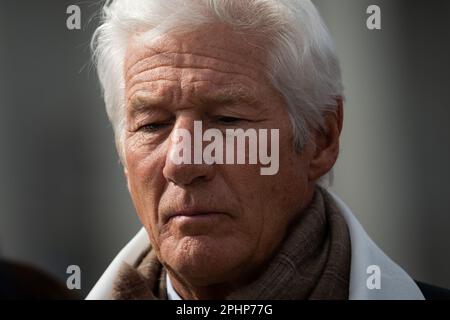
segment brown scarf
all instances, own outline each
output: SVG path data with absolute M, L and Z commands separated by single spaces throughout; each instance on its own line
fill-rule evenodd
M 348 293 L 351 255 L 350 248 L 350 240 L 346 222 L 339 212 L 334 201 L 325 189 L 317 187 L 311 204 L 298 217 L 292 224 L 286 237 L 274 257 L 256 280 L 244 287 L 230 294 L 226 299 L 292 299 L 296 300 L 311 299 L 348 299 Z M 165 278 L 166 272 L 153 251 L 149 247 L 133 266 L 124 264 L 114 285 L 113 299 L 167 299 L 166 284 Z

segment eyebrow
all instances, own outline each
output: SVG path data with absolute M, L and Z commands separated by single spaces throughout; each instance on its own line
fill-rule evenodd
M 156 95 L 149 92 L 140 92 L 132 95 L 132 97 L 128 100 L 128 104 L 132 110 L 132 111 L 137 112 L 154 108 L 162 107 L 168 104 L 169 100 L 167 96 L 161 95 Z
M 217 106 L 228 105 L 244 104 L 252 106 L 256 104 L 258 100 L 256 96 L 253 92 L 239 88 L 227 88 L 223 90 L 214 91 L 205 95 L 200 96 L 199 99 L 202 104 L 209 105 L 213 105 Z
M 244 104 L 251 107 L 257 107 L 259 101 L 254 93 L 250 90 L 246 90 L 241 87 L 239 88 L 227 88 L 211 91 L 193 98 L 193 101 L 197 101 L 204 106 L 215 106 L 217 107 L 222 106 Z M 157 108 L 164 108 L 171 104 L 171 99 L 170 95 L 156 95 L 149 92 L 136 92 L 129 100 L 129 105 L 133 112 L 143 112 L 141 111 Z

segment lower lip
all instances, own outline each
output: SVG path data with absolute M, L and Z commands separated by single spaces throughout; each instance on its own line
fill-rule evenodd
M 173 216 L 169 221 L 170 229 L 178 235 L 178 237 L 183 236 L 195 237 L 200 236 L 211 235 L 223 232 L 223 228 L 227 228 L 226 214 L 220 213 L 213 213 L 208 213 L 193 215 L 181 215 Z

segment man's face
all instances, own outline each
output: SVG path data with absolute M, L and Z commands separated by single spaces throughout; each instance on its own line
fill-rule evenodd
M 313 187 L 308 178 L 310 155 L 306 152 L 298 153 L 294 150 L 291 124 L 282 98 L 269 82 L 264 73 L 266 57 L 261 49 L 248 43 L 222 26 L 214 26 L 183 35 L 166 35 L 144 45 L 134 38 L 130 40 L 127 52 L 125 68 L 126 94 L 126 136 L 124 144 L 125 166 L 129 189 L 138 214 L 162 263 L 166 265 L 170 273 L 182 281 L 199 286 L 245 281 L 268 260 L 280 243 L 293 216 L 299 213 L 310 200 Z M 183 128 L 193 132 L 194 121 L 202 121 L 203 129 L 216 128 L 223 132 L 230 128 L 279 129 L 279 172 L 275 175 L 260 175 L 260 164 L 186 164 L 176 165 L 168 158 L 175 145 L 171 138 L 176 128 Z

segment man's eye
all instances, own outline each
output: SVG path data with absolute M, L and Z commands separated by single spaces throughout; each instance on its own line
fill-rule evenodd
M 219 123 L 226 124 L 234 124 L 238 122 L 243 120 L 244 119 L 228 116 L 220 116 L 222 117 L 218 117 L 217 120 Z
M 142 126 L 137 130 L 142 131 L 148 133 L 154 133 L 163 129 L 170 125 L 170 123 L 166 122 L 162 122 L 160 123 L 150 123 Z

